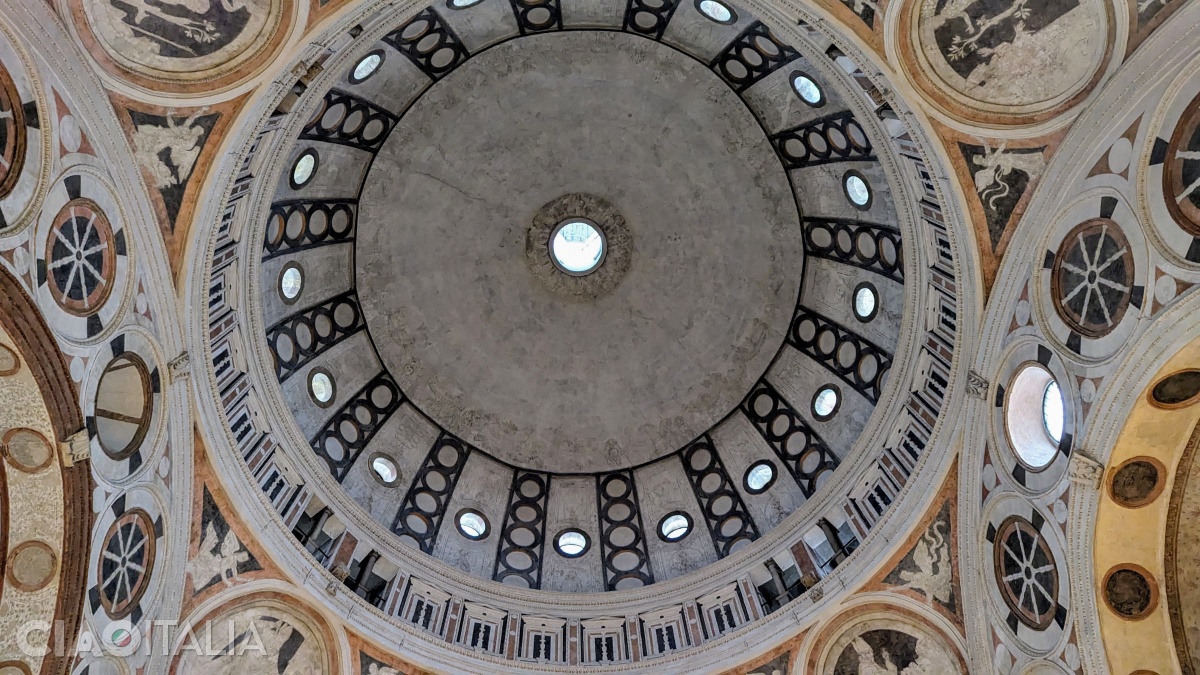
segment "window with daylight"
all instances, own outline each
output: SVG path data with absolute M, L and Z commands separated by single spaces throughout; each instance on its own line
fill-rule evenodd
M 303 288 L 303 272 L 297 263 L 289 263 L 283 269 L 280 275 L 279 282 L 279 288 L 280 294 L 285 303 L 291 304 L 297 300 Z
M 335 386 L 334 381 L 330 372 L 323 368 L 314 368 L 310 375 L 309 382 L 310 395 L 315 402 L 322 407 L 326 407 L 331 404 L 335 396 Z
M 315 150 L 309 148 L 299 156 L 293 166 L 291 174 L 291 188 L 298 189 L 308 184 L 314 175 L 318 164 L 318 156 Z
M 860 174 L 856 171 L 849 171 L 845 176 L 843 180 L 843 184 L 845 195 L 850 202 L 857 208 L 865 210 L 870 208 L 872 200 L 872 192 L 870 186 L 865 177 Z
M 591 223 L 581 220 L 570 220 L 559 225 L 551 235 L 551 256 L 556 266 L 561 270 L 573 276 L 581 276 L 591 273 L 601 265 L 606 251 L 606 242 L 600 230 Z
M 375 50 L 363 57 L 356 65 L 353 70 L 349 79 L 352 83 L 357 84 L 366 80 L 376 73 L 383 60 L 383 52 L 380 50 Z
M 1064 440 L 1068 411 L 1062 389 L 1052 373 L 1039 363 L 1028 363 L 1019 369 L 1005 393 L 1005 426 L 1011 446 L 1019 461 L 1029 470 L 1038 471 L 1047 468 L 1059 454 L 1059 446 Z
M 690 517 L 686 514 L 682 512 L 674 512 L 664 517 L 659 525 L 659 534 L 662 539 L 668 541 L 677 541 L 686 536 L 690 532 L 692 525 Z
M 588 549 L 590 545 L 589 539 L 585 533 L 577 529 L 570 529 L 560 533 L 555 540 L 555 546 L 560 555 L 569 558 L 574 558 L 582 556 Z
M 823 421 L 830 419 L 836 412 L 839 406 L 840 400 L 840 394 L 837 388 L 832 385 L 826 385 L 819 390 L 814 397 L 812 404 L 812 411 L 814 415 L 818 420 Z
M 751 494 L 759 494 L 766 491 L 774 482 L 776 475 L 776 470 L 774 465 L 769 461 L 764 460 L 752 465 L 745 476 L 745 489 Z
M 729 6 L 717 0 L 699 0 L 696 4 L 697 9 L 707 18 L 715 22 L 723 24 L 731 24 L 737 21 L 736 15 Z
M 804 73 L 798 72 L 792 75 L 791 83 L 793 89 L 799 98 L 807 104 L 813 107 L 819 107 L 825 104 L 825 98 L 822 90 L 811 77 Z
M 856 287 L 853 298 L 853 306 L 855 317 L 862 322 L 867 322 L 873 319 L 876 315 L 879 303 L 878 298 L 878 293 L 874 286 L 868 282 L 864 282 Z
M 457 525 L 461 534 L 469 539 L 478 540 L 484 539 L 488 535 L 489 526 L 487 521 L 483 514 L 473 509 L 464 509 L 458 513 L 457 521 Z

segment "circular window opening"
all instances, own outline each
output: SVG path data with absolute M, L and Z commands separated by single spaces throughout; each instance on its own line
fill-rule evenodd
M 691 518 L 685 513 L 681 511 L 677 511 L 667 515 L 660 521 L 658 529 L 660 537 L 665 541 L 678 541 L 685 537 L 690 533 L 692 526 Z
M 576 558 L 580 557 L 586 553 L 590 547 L 590 540 L 586 534 L 582 531 L 577 529 L 568 529 L 559 533 L 555 539 L 555 547 L 558 553 L 564 557 L 569 558 Z
M 791 84 L 793 89 L 799 98 L 807 104 L 813 107 L 821 107 L 826 103 L 822 88 L 810 77 L 806 73 L 800 72 L 793 72 L 791 80 Z
M 606 243 L 603 233 L 590 221 L 579 219 L 570 219 L 560 224 L 552 231 L 550 239 L 550 249 L 551 257 L 557 267 L 562 271 L 573 276 L 584 276 L 594 271 L 602 264 L 606 251 Z
M 754 464 L 748 469 L 744 478 L 744 485 L 746 490 L 751 494 L 761 494 L 770 488 L 773 484 L 776 478 L 776 470 L 774 464 L 769 461 L 764 460 Z
M 715 22 L 723 24 L 731 24 L 736 22 L 737 18 L 735 12 L 728 6 L 717 0 L 697 0 L 696 5 L 697 9 L 706 17 Z
M 826 385 L 817 391 L 812 402 L 812 411 L 817 420 L 824 421 L 831 419 L 837 411 L 840 405 L 840 392 L 835 385 Z
M 851 170 L 846 173 L 843 179 L 843 186 L 845 195 L 852 205 L 861 210 L 867 210 L 871 207 L 872 199 L 872 191 L 868 182 L 862 174 L 856 171 Z
M 355 66 L 348 80 L 353 84 L 358 84 L 366 80 L 376 73 L 384 58 L 384 52 L 381 50 L 374 50 L 363 57 Z
M 310 395 L 316 404 L 322 407 L 327 407 L 332 404 L 336 394 L 336 387 L 331 373 L 327 370 L 323 368 L 316 368 L 311 371 L 309 378 L 309 385 Z
M 119 461 L 129 458 L 136 452 L 144 440 L 152 417 L 154 401 L 150 373 L 144 361 L 136 354 L 126 353 L 111 361 L 102 374 L 97 388 L 94 413 L 97 437 L 102 450 L 112 459 Z
M 282 300 L 287 304 L 293 304 L 298 298 L 303 288 L 304 281 L 302 268 L 296 263 L 292 262 L 285 265 L 281 272 L 279 279 L 279 290 Z
M 1064 434 L 1066 413 L 1065 402 L 1060 387 L 1051 373 L 1039 364 L 1030 363 L 1019 370 L 1006 394 L 1005 407 L 1005 420 L 1008 437 L 1019 461 L 1033 471 L 1043 470 L 1054 461 Z
M 862 282 L 855 289 L 853 297 L 853 306 L 855 317 L 862 322 L 868 322 L 874 319 L 877 314 L 879 302 L 877 289 L 868 282 Z
M 469 539 L 476 540 L 481 540 L 487 537 L 489 530 L 489 525 L 485 516 L 480 512 L 474 509 L 461 509 L 456 516 L 456 522 L 458 529 L 463 536 Z
M 1043 392 L 1042 403 L 1042 418 L 1044 429 L 1052 441 L 1057 445 L 1062 439 L 1064 423 L 1064 406 L 1062 394 L 1057 381 L 1051 380 L 1046 386 Z
M 1200 370 L 1184 370 L 1167 376 L 1154 385 L 1151 391 L 1151 402 L 1157 407 L 1170 409 L 1186 407 L 1200 400 Z
M 376 453 L 372 455 L 370 464 L 371 472 L 377 481 L 388 487 L 393 487 L 399 482 L 400 476 L 399 470 L 395 462 L 388 456 L 381 453 Z
M 447 6 L 453 9 L 464 9 L 478 4 L 483 0 L 447 0 Z
M 314 175 L 318 165 L 318 157 L 317 152 L 313 149 L 307 149 L 297 159 L 294 164 L 291 174 L 291 185 L 292 189 L 300 189 L 309 183 Z

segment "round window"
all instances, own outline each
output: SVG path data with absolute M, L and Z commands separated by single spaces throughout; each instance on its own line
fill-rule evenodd
M 764 460 L 753 464 L 748 470 L 744 479 L 745 490 L 751 494 L 760 494 L 764 492 L 772 486 L 776 478 L 776 470 L 774 464 L 769 461 Z
M 578 219 L 571 219 L 560 224 L 552 232 L 550 242 L 550 252 L 555 265 L 561 270 L 573 276 L 582 276 L 593 272 L 602 264 L 606 250 L 606 241 L 601 231 L 591 222 Z
M 1039 363 L 1029 363 L 1019 370 L 1005 396 L 1005 424 L 1008 438 L 1019 461 L 1029 469 L 1035 471 L 1043 469 L 1050 465 L 1056 457 L 1065 433 L 1066 412 L 1065 401 L 1060 386 L 1049 371 Z
M 586 534 L 580 530 L 576 529 L 568 529 L 559 533 L 555 540 L 555 547 L 558 553 L 563 556 L 569 558 L 575 558 L 580 557 L 585 554 L 590 547 L 590 540 Z
M 399 469 L 393 460 L 389 456 L 377 453 L 372 456 L 370 466 L 372 473 L 379 482 L 389 487 L 396 485 L 400 477 Z
M 461 534 L 469 539 L 476 540 L 481 540 L 487 537 L 489 530 L 489 525 L 485 516 L 479 511 L 472 509 L 464 509 L 458 512 L 456 519 L 457 526 Z
M 1061 391 L 1057 382 L 1052 379 L 1044 389 L 1042 399 L 1042 415 L 1043 427 L 1050 438 L 1056 445 L 1060 442 L 1063 434 L 1064 418 L 1064 405 Z
M 797 72 L 792 75 L 791 81 L 792 87 L 799 98 L 807 104 L 813 107 L 819 107 L 825 104 L 825 98 L 822 90 L 811 77 L 801 72 Z
M 878 293 L 874 286 L 867 281 L 858 285 L 854 291 L 853 302 L 853 306 L 855 317 L 862 322 L 868 322 L 875 318 L 878 308 Z
M 845 195 L 850 202 L 857 208 L 861 210 L 866 210 L 870 208 L 872 201 L 872 192 L 869 184 L 864 176 L 856 171 L 848 171 L 843 178 L 843 184 Z
M 294 303 L 298 298 L 303 288 L 303 272 L 299 265 L 295 262 L 286 264 L 281 272 L 279 279 L 279 291 L 282 298 L 285 303 L 290 304 Z
M 464 9 L 476 5 L 483 0 L 447 0 L 447 6 L 453 9 Z
M 154 401 L 150 373 L 144 361 L 134 353 L 129 352 L 121 355 L 108 364 L 101 376 L 96 393 L 94 414 L 97 437 L 102 450 L 111 458 L 117 461 L 127 459 L 137 451 L 145 437 L 152 417 Z
M 291 174 L 291 187 L 294 189 L 300 189 L 309 183 L 316 171 L 318 164 L 318 156 L 316 151 L 310 148 L 306 150 L 298 157 L 293 166 Z
M 376 73 L 379 67 L 383 63 L 384 53 L 382 50 L 375 50 L 364 56 L 355 66 L 349 78 L 350 82 L 354 84 L 361 83 Z
M 323 368 L 316 368 L 310 373 L 309 382 L 310 395 L 315 402 L 322 407 L 326 407 L 331 404 L 336 394 L 335 383 L 330 372 Z
M 736 15 L 730 7 L 723 3 L 716 0 L 697 0 L 696 5 L 697 9 L 706 17 L 715 22 L 723 24 L 731 24 L 737 21 Z
M 840 404 L 840 393 L 835 385 L 827 385 L 818 390 L 813 399 L 812 406 L 812 411 L 814 415 L 818 420 L 823 421 L 830 419 L 836 412 Z
M 676 511 L 666 516 L 660 521 L 658 529 L 660 537 L 666 541 L 677 541 L 685 537 L 690 533 L 692 526 L 691 518 L 685 513 L 681 511 Z

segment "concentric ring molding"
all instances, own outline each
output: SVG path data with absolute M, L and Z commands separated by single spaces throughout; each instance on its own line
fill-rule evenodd
M 803 525 L 802 515 L 793 514 L 785 524 L 743 552 L 686 577 L 655 586 L 637 594 L 612 593 L 601 596 L 582 596 L 574 597 L 514 592 L 489 584 L 481 584 L 454 572 L 442 564 L 427 558 L 418 558 L 411 552 L 386 546 L 366 528 L 360 534 L 403 567 L 425 570 L 429 577 L 442 579 L 455 594 L 473 599 L 483 599 L 522 611 L 563 612 L 578 616 L 594 615 L 598 612 L 620 613 L 635 605 L 650 608 L 670 605 L 670 598 L 696 594 L 728 582 L 737 568 L 790 536 L 795 538 Z M 231 433 L 222 442 L 215 439 L 214 462 L 220 472 L 230 478 L 232 499 L 241 505 L 246 518 L 254 525 L 262 526 L 264 540 L 280 551 L 286 568 L 298 577 L 307 577 L 312 571 L 311 563 L 304 559 L 296 543 L 279 527 L 277 518 L 262 510 L 268 506 L 263 495 L 248 483 L 248 470 L 230 447 L 220 447 L 225 443 L 235 444 Z M 220 219 L 224 206 L 215 204 L 206 207 L 206 218 L 201 225 L 213 235 L 209 255 L 215 252 L 224 258 L 236 250 L 235 240 L 255 242 L 255 237 L 244 237 L 246 224 L 263 218 L 266 214 L 241 213 L 236 206 L 223 223 Z M 209 318 L 237 321 L 220 303 L 228 296 L 252 304 L 255 294 L 243 286 L 241 281 L 224 273 L 224 267 L 213 268 L 212 260 L 202 263 L 206 275 L 213 274 L 211 280 L 193 284 L 194 297 L 206 304 L 210 297 L 219 300 Z M 265 422 L 266 405 L 277 409 L 278 404 L 260 392 L 251 396 L 249 408 L 239 405 L 235 422 L 239 425 L 251 424 L 260 425 Z M 208 363 L 215 357 L 222 363 L 245 357 L 245 352 L 234 356 L 226 352 L 218 353 L 207 341 L 207 320 L 202 316 L 193 316 L 193 338 L 196 342 L 196 351 L 209 357 Z M 865 543 L 861 554 L 846 563 L 833 578 L 826 580 L 823 585 L 832 590 L 841 578 L 854 574 L 872 559 L 864 557 L 866 551 L 880 554 L 880 537 L 874 537 Z M 374 612 L 359 610 L 364 629 L 380 635 L 399 630 L 402 634 L 421 635 L 412 629 L 397 625 Z M 223 426 L 224 413 L 218 411 L 216 397 L 221 388 L 215 373 L 208 374 L 214 397 L 202 399 L 202 416 L 217 428 Z M 415 655 L 432 662 L 445 662 L 450 653 L 459 653 L 455 647 L 426 645 L 424 640 L 412 641 Z M 767 622 L 773 629 L 754 633 L 761 639 L 770 639 L 769 634 L 776 635 L 794 625 L 789 617 L 774 615 Z M 935 479 L 936 468 L 924 466 L 926 457 L 918 463 L 912 484 L 927 485 Z M 279 167 L 270 168 L 270 161 L 256 155 L 244 166 L 258 171 L 269 179 Z M 950 385 L 946 393 L 947 405 L 961 395 L 957 366 L 948 373 Z M 344 612 L 357 605 L 358 600 L 340 594 L 324 601 Z M 957 273 L 959 262 L 955 262 L 956 236 L 946 233 L 945 255 L 949 264 Z M 800 510 L 809 513 L 832 506 L 833 496 L 830 491 Z M 902 171 L 889 157 L 883 164 L 889 172 L 913 177 L 904 179 L 907 185 L 916 185 L 915 176 Z M 960 280 L 953 287 L 956 292 L 971 292 L 970 274 L 959 274 Z M 912 204 L 900 204 L 903 222 L 912 224 L 916 207 Z M 899 518 L 898 509 L 891 509 L 878 521 L 887 529 Z M 874 462 L 876 458 L 857 453 L 860 460 L 851 469 L 855 474 Z M 920 491 L 909 489 L 900 496 L 898 503 L 906 504 L 921 497 Z M 237 180 L 236 167 L 228 166 L 221 172 L 227 186 Z M 263 188 L 261 182 L 255 187 L 253 175 L 248 172 L 241 181 L 261 196 Z M 926 184 L 927 197 L 933 203 L 941 202 L 936 185 Z M 312 486 L 319 488 L 329 478 L 313 471 L 309 476 Z M 958 303 L 960 321 L 967 325 L 972 316 L 962 308 L 963 302 Z M 934 443 L 948 432 L 940 424 L 930 440 Z M 286 79 L 273 87 L 280 97 L 290 84 Z M 762 10 L 764 18 L 780 19 L 773 9 L 755 7 Z M 243 137 L 248 141 L 254 140 L 255 130 L 250 127 L 243 127 Z M 266 376 L 252 359 L 248 368 L 258 377 Z M 690 653 L 698 654 L 711 650 L 712 642 L 692 649 Z M 886 404 L 893 411 L 904 404 L 898 396 Z M 803 39 L 794 29 L 786 37 L 797 43 Z M 909 257 L 909 265 L 919 270 L 918 254 Z M 877 429 L 870 440 L 877 443 L 884 432 Z M 234 383 L 236 387 L 251 388 L 245 378 L 240 378 L 241 384 Z M 861 59 L 862 55 L 847 46 L 844 51 Z M 354 504 L 334 503 L 339 508 L 354 509 Z M 853 104 L 860 112 L 866 107 L 861 100 Z M 919 338 L 910 334 L 906 339 L 910 345 Z M 907 288 L 906 293 L 915 296 L 919 292 L 914 288 Z M 246 339 L 246 330 L 238 329 L 242 339 Z M 827 603 L 832 595 L 828 595 L 817 606 Z M 774 21 L 778 25 L 787 25 L 791 21 Z M 306 457 L 300 456 L 295 459 L 302 465 Z M 375 32 L 380 35 L 387 30 L 385 26 Z M 909 150 L 922 155 L 918 146 Z M 681 657 L 667 657 L 672 663 Z M 875 125 L 874 120 L 866 119 L 867 124 Z M 302 121 L 294 119 L 293 128 Z M 916 138 L 924 138 L 917 130 Z M 270 108 L 260 108 L 263 114 Z M 321 572 L 313 581 L 324 576 Z M 498 667 L 502 662 L 492 660 Z M 340 70 L 332 67 L 328 72 Z M 349 20 L 341 25 L 349 26 Z M 829 64 L 820 64 L 827 69 Z

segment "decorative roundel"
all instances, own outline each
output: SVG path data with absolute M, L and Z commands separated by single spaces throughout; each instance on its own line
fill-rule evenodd
M 101 376 L 96 393 L 94 416 L 95 433 L 102 449 L 107 456 L 115 460 L 124 460 L 139 449 L 149 428 L 154 410 L 154 396 L 149 367 L 137 354 L 124 353 L 109 362 Z
M 1139 508 L 1152 502 L 1163 492 L 1168 474 L 1163 464 L 1155 458 L 1145 456 L 1128 459 L 1112 471 L 1109 483 L 1109 493 L 1114 502 L 1126 508 Z
M 0 377 L 6 377 L 14 375 L 20 371 L 21 367 L 21 361 L 19 355 L 12 349 L 4 345 L 0 344 Z
M 36 291 L 38 303 L 45 311 L 47 321 L 56 332 L 70 340 L 86 342 L 98 339 L 110 328 L 115 326 L 128 289 L 131 268 L 119 203 L 106 183 L 89 167 L 79 167 L 78 173 L 66 177 L 53 186 L 46 197 L 41 224 L 43 234 L 36 238 Z
M 664 516 L 660 521 L 657 529 L 660 537 L 664 541 L 673 542 L 681 540 L 691 532 L 693 523 L 691 518 L 686 512 L 680 511 L 675 511 Z
M 695 5 L 699 12 L 709 19 L 717 23 L 724 24 L 734 24 L 737 20 L 737 16 L 733 9 L 724 3 L 717 0 L 695 0 Z
M 1200 236 L 1200 94 L 1188 106 L 1176 125 L 1167 148 L 1163 169 L 1163 192 L 1168 211 L 1181 228 L 1195 236 Z
M 1144 278 L 1150 266 L 1146 240 L 1138 219 L 1125 200 L 1106 188 L 1086 193 L 1065 209 L 1051 231 L 1042 265 L 1030 286 L 1030 295 L 1045 334 L 1056 343 L 1056 351 L 1076 354 L 1083 360 L 1097 361 L 1109 358 L 1123 346 L 1135 331 L 1144 306 L 1146 292 Z
M 386 54 L 382 49 L 377 49 L 370 52 L 364 56 L 358 61 L 348 77 L 349 82 L 353 84 L 359 84 L 365 81 L 377 73 L 385 58 Z
M 47 206 L 39 201 L 45 188 L 49 166 L 43 163 L 43 157 L 47 156 L 52 134 L 42 132 L 48 126 L 44 114 L 45 107 L 37 87 L 33 86 L 26 74 L 31 71 L 27 66 L 28 60 L 11 39 L 0 29 L 0 231 L 11 232 L 23 227 Z M 71 145 L 71 137 L 65 133 L 75 119 L 68 113 L 57 124 L 65 149 L 72 153 L 79 148 Z M 28 273 L 28 260 L 19 258 L 12 261 L 18 274 Z
M 38 540 L 27 540 L 14 546 L 8 556 L 6 567 L 6 577 L 7 583 L 24 592 L 34 592 L 46 587 L 57 576 L 59 561 L 57 554 L 48 544 Z
M 550 481 L 547 476 L 531 472 L 523 472 L 515 479 L 497 553 L 497 566 L 492 579 L 511 585 L 529 588 L 539 587 L 543 549 L 545 540 L 546 502 L 548 498 Z
M 1102 583 L 1103 595 L 1104 600 L 1109 609 L 1123 619 L 1136 620 L 1144 618 L 1154 611 L 1158 604 L 1159 592 L 1158 585 L 1153 576 L 1144 568 L 1131 564 L 1123 564 L 1115 567 L 1106 574 Z
M 87 403 L 84 410 L 86 427 L 92 444 L 91 465 L 95 472 L 109 482 L 119 484 L 129 480 L 155 462 L 156 456 L 165 450 L 164 443 L 159 442 L 166 417 L 162 400 L 160 364 L 154 341 L 139 328 L 132 328 L 116 335 L 96 351 L 91 361 L 93 370 L 85 379 L 80 398 Z
M 464 508 L 458 512 L 455 518 L 455 523 L 461 535 L 469 539 L 476 540 L 484 539 L 488 536 L 490 529 L 490 525 L 485 515 L 476 509 Z
M 1200 370 L 1190 369 L 1177 372 L 1167 376 L 1156 382 L 1150 390 L 1150 403 L 1156 407 L 1167 409 L 1176 409 L 1190 406 L 1200 401 Z
M 55 449 L 45 435 L 36 430 L 22 427 L 17 427 L 6 431 L 0 444 L 0 453 L 15 468 L 24 473 L 37 473 L 49 466 L 53 462 Z
M 46 246 L 48 255 L 45 261 L 50 292 L 60 307 L 77 316 L 87 316 L 96 312 L 107 299 L 112 290 L 116 273 L 113 233 L 107 217 L 95 202 L 84 198 L 72 200 L 61 208 L 53 223 Z
M 591 542 L 587 534 L 578 528 L 565 529 L 557 535 L 554 540 L 554 546 L 556 551 L 565 558 L 576 558 L 584 556 L 590 548 Z
M 26 121 L 22 100 L 11 75 L 0 59 L 0 199 L 11 194 L 21 175 L 24 164 L 28 142 Z
M 1010 497 L 996 502 L 988 516 L 984 543 L 987 558 L 991 560 L 993 567 L 988 586 L 991 597 L 1003 620 L 998 623 L 1035 653 L 1045 653 L 1058 644 L 1066 628 L 1069 603 L 1069 586 L 1066 568 L 1059 563 L 1067 559 L 1062 548 L 1063 533 L 1055 521 L 1044 518 L 1040 511 L 1023 499 Z
M 98 514 L 92 549 L 94 560 L 88 567 L 88 597 L 94 599 L 89 607 L 100 627 L 112 621 L 127 619 L 135 624 L 148 614 L 164 581 L 155 574 L 158 553 L 162 550 L 165 529 L 160 499 L 142 487 L 121 494 Z
M 1104 217 L 1079 224 L 1064 238 L 1054 259 L 1052 275 L 1052 289 L 1055 307 L 1060 317 L 1071 327 L 1083 336 L 1095 338 L 1108 334 L 1119 324 L 1130 303 L 1135 282 L 1135 266 L 1130 245 L 1117 223 Z
M 155 558 L 157 539 L 155 535 L 155 525 L 148 513 L 140 508 L 133 508 L 126 511 L 110 525 L 102 542 L 101 565 L 99 584 L 101 602 L 108 616 L 115 620 L 123 619 L 131 613 L 145 593 Z
M 1061 360 L 1046 346 L 1029 337 L 1017 339 L 1009 349 L 1002 367 L 995 375 L 996 389 L 993 400 L 993 429 L 996 451 L 990 455 L 995 464 L 990 467 L 993 471 L 1006 473 L 1009 479 L 1021 489 L 1031 494 L 1041 494 L 1055 488 L 1066 471 L 1074 440 L 1076 406 L 1079 400 L 1074 378 L 1069 374 Z
M 1009 608 L 1022 623 L 1036 630 L 1044 630 L 1054 618 L 1059 588 L 1057 565 L 1053 554 L 1037 529 L 1033 524 L 1019 516 L 1011 516 L 1000 525 L 994 544 L 994 571 L 1003 597 Z

